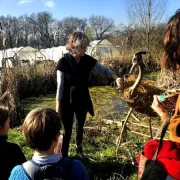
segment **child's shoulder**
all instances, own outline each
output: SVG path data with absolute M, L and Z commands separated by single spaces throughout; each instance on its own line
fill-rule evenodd
M 71 173 L 72 176 L 76 175 L 78 177 L 84 177 L 82 178 L 86 180 L 89 179 L 87 171 L 85 167 L 81 162 L 82 161 L 77 160 L 73 160 L 72 163 L 72 167 L 71 171 L 72 175 Z
M 21 165 L 18 165 L 16 166 L 12 169 L 11 174 L 9 178 L 9 180 L 13 180 L 17 179 L 22 180 L 28 180 L 28 178 L 23 169 Z
M 22 165 L 18 165 L 14 167 L 12 171 L 13 172 L 15 173 L 19 171 L 19 172 L 23 171 Z
M 72 166 L 75 166 L 77 167 L 80 166 L 78 167 L 85 166 L 81 163 L 82 162 L 76 159 L 73 159 L 72 162 Z

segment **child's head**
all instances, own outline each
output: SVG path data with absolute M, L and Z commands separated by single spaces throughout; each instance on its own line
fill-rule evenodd
M 24 121 L 23 126 L 23 133 L 25 137 L 31 148 L 37 150 L 41 151 L 45 151 L 49 150 L 54 140 L 56 140 L 57 137 L 61 128 L 61 123 L 58 114 L 53 110 L 48 108 L 42 109 L 44 108 L 37 108 L 29 112 Z
M 8 133 L 9 127 L 10 129 L 10 124 L 9 113 L 8 109 L 4 108 L 6 107 L 0 106 L 0 135 L 2 136 L 3 135 L 7 135 Z
M 166 26 L 166 30 L 164 38 L 164 44 L 165 52 L 164 56 L 162 60 L 162 67 L 166 69 L 169 69 L 174 70 L 179 69 L 180 65 L 180 9 L 178 9 L 175 14 L 171 17 Z

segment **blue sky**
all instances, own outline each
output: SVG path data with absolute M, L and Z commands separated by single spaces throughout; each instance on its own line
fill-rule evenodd
M 92 15 L 103 15 L 114 20 L 117 25 L 121 23 L 127 23 L 127 15 L 124 3 L 125 0 L 0 0 L 0 15 L 5 15 L 5 16 L 9 14 L 13 16 L 18 16 L 26 14 L 30 14 L 39 12 L 43 11 L 47 11 L 51 13 L 53 17 L 57 19 L 61 19 L 68 16 L 81 17 L 79 18 L 84 17 L 88 18 Z M 169 0 L 167 11 L 165 15 L 165 19 L 168 19 L 179 7 L 180 9 L 180 0 Z

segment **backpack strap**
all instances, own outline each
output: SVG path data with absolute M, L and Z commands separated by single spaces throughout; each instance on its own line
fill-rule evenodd
M 28 161 L 24 163 L 23 162 L 22 167 L 24 170 L 29 179 L 32 180 L 34 179 L 35 175 L 36 174 L 40 171 L 40 167 L 37 165 L 35 165 L 32 161 Z
M 23 168 L 26 174 L 30 180 L 39 179 L 51 179 L 56 178 L 69 179 L 69 173 L 72 167 L 72 162 L 73 162 L 72 158 L 64 158 L 62 159 L 56 163 L 48 165 L 40 165 L 34 162 L 33 160 L 29 161 L 26 162 L 22 164 L 22 168 Z M 53 176 L 54 174 L 54 178 Z M 63 161 L 65 162 L 62 162 Z

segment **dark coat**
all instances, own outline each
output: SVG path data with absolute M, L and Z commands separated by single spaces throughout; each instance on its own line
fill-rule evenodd
M 7 180 L 9 177 L 12 169 L 17 165 L 19 165 L 27 161 L 23 153 L 20 148 L 17 144 L 11 143 L 6 141 L 7 137 L 8 136 L 0 136 L 0 169 L 1 173 L 0 174 L 0 179 L 3 180 Z
M 90 56 L 86 55 L 82 56 L 79 63 L 77 63 L 73 56 L 68 53 L 66 54 L 65 54 L 63 58 L 60 59 L 57 66 L 57 70 L 59 70 L 64 73 L 64 86 L 63 97 L 61 101 L 61 104 L 62 108 L 67 108 L 71 105 L 73 106 L 74 110 L 78 109 L 87 111 L 88 112 L 92 115 L 94 115 L 92 102 L 89 94 L 88 83 L 89 76 L 97 61 L 98 60 L 96 60 Z

